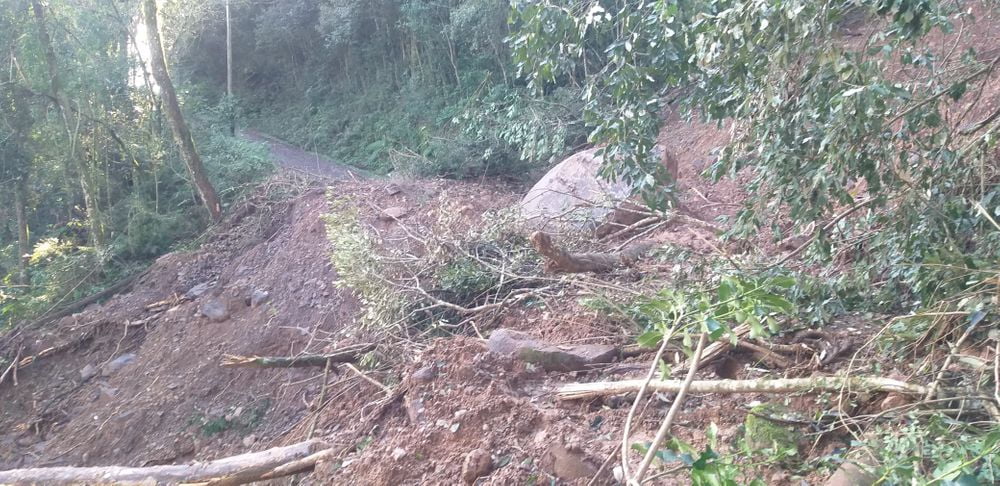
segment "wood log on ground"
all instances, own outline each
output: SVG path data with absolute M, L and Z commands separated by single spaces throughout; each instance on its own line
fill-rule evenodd
M 315 439 L 282 447 L 220 459 L 214 461 L 184 465 L 166 465 L 147 467 L 67 467 L 33 468 L 0 471 L 0 484 L 28 485 L 33 484 L 58 485 L 77 484 L 154 484 L 202 483 L 236 485 L 259 480 L 286 465 L 313 455 L 319 450 L 329 449 L 320 441 Z M 286 471 L 291 474 L 303 471 L 299 468 Z
M 550 235 L 540 231 L 532 234 L 530 239 L 536 251 L 545 258 L 545 271 L 560 273 L 583 273 L 587 272 L 602 273 L 610 271 L 620 267 L 627 267 L 635 264 L 641 256 L 650 250 L 651 245 L 641 245 L 631 249 L 616 253 L 572 253 L 555 245 Z
M 225 367 L 254 367 L 277 368 L 324 367 L 328 361 L 332 363 L 343 363 L 354 362 L 364 354 L 377 348 L 374 343 L 368 343 L 343 348 L 327 354 L 306 354 L 288 357 L 271 357 L 224 355 L 221 365 Z
M 928 387 L 886 378 L 872 377 L 831 377 L 743 380 L 699 380 L 692 382 L 689 391 L 693 393 L 781 393 L 838 391 L 893 392 L 911 395 L 926 395 Z M 555 392 L 558 398 L 564 400 L 582 399 L 636 392 L 642 387 L 645 380 L 627 380 L 613 382 L 573 383 L 561 386 Z M 652 380 L 646 389 L 670 393 L 679 391 L 683 384 L 683 380 Z

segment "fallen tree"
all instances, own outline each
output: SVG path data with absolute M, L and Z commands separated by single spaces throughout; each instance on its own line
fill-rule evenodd
M 40 484 L 53 485 L 76 484 L 163 484 L 196 483 L 216 485 L 235 485 L 302 472 L 314 466 L 316 462 L 324 457 L 316 454 L 329 449 L 322 441 L 315 439 L 258 452 L 239 455 L 207 462 L 182 465 L 168 465 L 145 467 L 67 467 L 31 468 L 0 471 L 0 484 Z M 311 463 L 298 462 L 307 458 L 313 458 Z M 293 463 L 297 467 L 284 467 Z
M 823 377 L 783 379 L 735 380 L 699 380 L 691 382 L 689 391 L 693 393 L 780 393 L 838 391 L 893 392 L 910 395 L 926 395 L 928 387 L 886 378 L 870 377 L 832 377 Z M 558 399 L 565 400 L 585 399 L 601 396 L 637 392 L 643 387 L 645 380 L 638 379 L 612 382 L 574 383 L 561 386 L 555 392 Z M 685 383 L 681 380 L 652 380 L 647 384 L 647 389 L 660 392 L 679 392 Z
M 306 354 L 288 357 L 268 357 L 252 356 L 224 355 L 221 366 L 228 367 L 257 367 L 278 368 L 323 367 L 328 363 L 341 363 L 354 362 L 362 355 L 375 349 L 376 345 L 372 342 L 343 348 L 327 354 Z
M 620 267 L 626 267 L 634 265 L 642 255 L 646 253 L 652 247 L 648 245 L 640 245 L 628 250 L 614 253 L 573 253 L 555 245 L 550 235 L 539 231 L 532 234 L 530 239 L 535 250 L 545 258 L 545 270 L 550 272 L 563 273 L 583 273 L 588 272 L 601 273 L 610 271 Z

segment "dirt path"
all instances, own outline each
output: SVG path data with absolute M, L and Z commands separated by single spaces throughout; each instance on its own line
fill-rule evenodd
M 315 176 L 336 180 L 353 180 L 367 177 L 360 171 L 330 160 L 319 154 L 303 150 L 272 136 L 249 129 L 240 130 L 240 136 L 249 140 L 265 143 L 269 146 L 272 157 L 275 163 L 282 168 L 303 172 Z

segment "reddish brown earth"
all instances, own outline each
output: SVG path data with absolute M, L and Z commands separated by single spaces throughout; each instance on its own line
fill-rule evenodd
M 0 468 L 39 466 L 144 465 L 183 463 L 264 449 L 303 440 L 315 419 L 316 433 L 340 451 L 335 461 L 323 463 L 311 477 L 322 484 L 456 484 L 470 455 L 489 465 L 480 484 L 585 483 L 596 475 L 598 484 L 612 484 L 611 467 L 599 468 L 620 443 L 620 432 L 629 403 L 621 398 L 560 404 L 549 393 L 561 382 L 635 377 L 648 358 L 632 358 L 630 367 L 583 373 L 547 373 L 510 358 L 491 354 L 475 333 L 411 342 L 382 342 L 377 354 L 390 365 L 369 373 L 370 378 L 394 387 L 399 399 L 386 404 L 383 390 L 346 369 L 334 369 L 327 380 L 326 407 L 314 414 L 321 387 L 322 369 L 222 368 L 223 354 L 288 356 L 325 350 L 387 336 L 356 327 L 359 304 L 351 292 L 336 287 L 322 216 L 328 211 L 326 192 L 354 202 L 365 224 L 387 251 L 403 248 L 408 231 L 444 221 L 455 235 L 491 222 L 488 211 L 511 206 L 518 198 L 514 193 L 479 184 L 438 181 L 340 181 L 285 175 L 272 179 L 208 236 L 201 249 L 164 255 L 126 292 L 44 328 L 28 329 L 5 341 L 4 355 L 20 347 L 26 356 L 54 346 L 66 348 L 19 371 L 17 386 L 5 382 L 0 428 Z M 618 345 L 632 343 L 635 326 L 579 306 L 580 294 L 551 302 L 544 308 L 512 307 L 477 331 L 487 334 L 494 327 L 519 328 L 553 344 L 605 343 Z M 693 153 L 706 154 L 723 140 L 720 134 L 680 127 L 673 142 L 688 147 L 691 155 L 682 156 L 682 186 L 702 195 L 687 195 L 686 205 L 703 219 L 731 213 L 733 205 L 719 203 L 741 197 L 734 183 L 711 185 L 697 176 Z M 674 434 L 699 445 L 710 422 L 719 425 L 723 441 L 735 441 L 744 415 L 742 404 L 767 397 L 693 396 L 686 404 Z M 680 225 L 655 234 L 656 241 L 686 247 L 697 254 L 711 254 L 704 231 Z M 657 401 L 636 428 L 635 440 L 649 440 L 670 401 Z M 213 298 L 228 305 L 229 317 L 218 323 L 201 315 L 199 309 Z M 638 271 L 647 287 L 673 271 L 654 262 Z M 611 284 L 635 285 L 635 271 L 606 277 Z M 387 207 L 405 207 L 408 213 L 397 222 L 382 214 Z M 255 291 L 268 293 L 267 303 L 251 308 L 247 303 Z M 181 297 L 203 283 L 210 289 L 189 301 Z M 114 371 L 108 363 L 130 354 L 131 361 Z M 741 370 L 748 359 L 735 357 Z
M 61 350 L 18 371 L 16 386 L 9 381 L 0 385 L 0 469 L 35 466 L 152 465 L 211 459 L 301 441 L 315 422 L 315 433 L 338 451 L 303 480 L 317 484 L 461 484 L 463 471 L 482 465 L 480 484 L 610 484 L 629 401 L 620 397 L 578 402 L 557 402 L 550 391 L 562 382 L 610 380 L 639 376 L 650 358 L 644 355 L 589 372 L 548 373 L 519 361 L 490 353 L 477 335 L 501 326 L 524 331 L 553 344 L 602 343 L 620 345 L 633 342 L 638 331 L 632 323 L 580 305 L 581 292 L 575 291 L 537 306 L 514 306 L 476 327 L 444 337 L 413 339 L 358 328 L 359 302 L 351 292 L 337 287 L 322 216 L 329 210 L 326 192 L 350 200 L 384 251 L 405 249 L 409 229 L 444 222 L 456 234 L 493 222 L 492 210 L 511 206 L 518 197 L 514 191 L 479 184 L 439 181 L 352 180 L 349 171 L 256 133 L 247 136 L 269 142 L 276 159 L 297 173 L 275 176 L 206 237 L 200 249 L 161 256 L 130 290 L 45 327 L 25 328 L 0 338 L 0 356 L 33 355 L 53 346 Z M 711 183 L 699 176 L 729 135 L 725 130 L 671 118 L 659 138 L 679 158 L 682 202 L 692 215 L 707 221 L 733 215 L 744 197 L 739 180 Z M 392 395 L 346 368 L 334 368 L 327 378 L 326 405 L 316 412 L 323 381 L 322 370 L 230 368 L 219 367 L 223 355 L 291 355 L 328 350 L 377 338 L 382 365 L 365 376 L 392 388 Z M 682 265 L 668 259 L 650 259 L 636 269 L 593 279 L 598 283 L 653 290 L 670 284 L 676 274 L 724 249 L 704 230 L 677 223 L 650 235 L 648 240 L 689 253 Z M 694 395 L 686 401 L 672 433 L 700 447 L 710 424 L 718 425 L 721 452 L 737 447 L 748 404 L 770 398 L 753 394 L 740 396 Z M 743 353 L 730 353 L 727 359 L 700 372 L 699 378 L 779 376 Z M 670 402 L 670 397 L 658 397 L 635 428 L 634 442 L 650 440 Z M 835 335 L 858 342 L 873 333 L 872 320 L 853 317 L 830 326 Z M 998 32 L 992 20 L 966 30 L 973 44 L 997 44 Z M 227 304 L 229 317 L 216 323 L 198 312 L 212 298 Z M 810 458 L 825 455 L 851 438 L 835 435 L 806 450 Z M 791 397 L 790 406 L 809 415 L 827 407 L 811 396 Z M 986 89 L 969 118 L 991 111 L 999 99 L 996 90 Z M 800 484 L 794 473 L 765 470 L 768 484 Z M 783 250 L 763 236 L 758 246 L 764 254 L 778 256 Z M 255 291 L 269 293 L 266 303 L 252 308 L 245 304 Z M 379 216 L 393 206 L 408 211 L 399 221 Z M 191 301 L 181 297 L 202 283 L 210 289 Z M 658 484 L 688 484 L 683 476 L 669 476 Z M 109 363 L 130 354 L 131 360 L 117 369 Z M 862 405 L 873 408 L 883 397 L 869 396 Z M 839 360 L 824 373 L 846 366 Z M 815 484 L 822 470 L 807 478 Z

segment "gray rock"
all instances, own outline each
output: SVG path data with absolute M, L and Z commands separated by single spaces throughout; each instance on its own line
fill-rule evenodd
M 398 447 L 397 447 L 392 451 L 391 455 L 392 459 L 397 461 L 401 459 L 406 456 L 406 450 L 402 448 Z
M 200 310 L 201 314 L 215 322 L 222 322 L 228 319 L 230 315 L 227 303 L 222 299 L 216 298 L 209 299 L 201 305 Z
M 380 220 L 389 221 L 400 219 L 406 216 L 409 212 L 408 208 L 398 207 L 390 207 L 385 209 L 380 213 L 378 217 Z
M 108 376 L 118 371 L 135 360 L 137 356 L 133 353 L 127 353 L 118 357 L 103 367 L 102 371 L 103 375 Z
M 209 291 L 212 287 L 211 283 L 207 282 L 203 282 L 196 285 L 191 288 L 185 293 L 185 297 L 192 299 L 199 297 Z
M 539 366 L 547 371 L 554 371 L 565 372 L 586 370 L 591 365 L 608 363 L 613 361 L 619 355 L 617 350 L 614 346 L 600 345 L 556 346 L 544 343 L 523 332 L 506 329 L 497 329 L 491 333 L 487 345 L 490 352 L 514 357 L 526 362 Z
M 417 426 L 421 424 L 425 421 L 425 408 L 423 400 L 421 398 L 405 399 L 405 407 L 408 418 L 412 426 Z
M 99 372 L 98 368 L 91 364 L 87 364 L 86 366 L 79 371 L 81 379 L 84 382 L 89 380 L 98 374 Z
M 462 479 L 467 484 L 473 484 L 477 478 L 487 475 L 492 470 L 492 461 L 490 453 L 486 449 L 479 448 L 471 451 L 465 456 L 462 468 Z
M 250 299 L 250 303 L 251 307 L 255 308 L 265 303 L 269 300 L 269 292 L 259 289 L 255 289 L 252 293 Z
M 543 457 L 540 464 L 543 470 L 558 477 L 566 481 L 573 481 L 581 479 L 591 479 L 597 472 L 597 468 L 586 459 L 582 452 L 578 451 L 571 451 L 559 443 L 551 444 Z
M 436 377 L 437 373 L 436 369 L 433 365 L 429 365 L 421 368 L 416 371 L 411 375 L 414 381 L 424 383 L 428 383 L 432 381 Z

